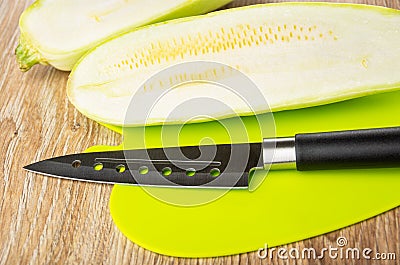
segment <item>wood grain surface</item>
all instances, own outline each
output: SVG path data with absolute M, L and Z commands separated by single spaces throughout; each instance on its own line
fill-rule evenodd
M 0 67 L 0 197 L 0 264 L 205 264 L 345 264 L 400 264 L 400 207 L 363 222 L 331 233 L 284 246 L 288 248 L 298 248 L 313 247 L 319 250 L 329 245 L 335 246 L 336 239 L 341 235 L 347 238 L 349 247 L 367 247 L 380 252 L 396 252 L 397 261 L 339 260 L 326 259 L 321 260 L 303 259 L 285 261 L 276 258 L 264 260 L 259 259 L 256 252 L 226 257 L 203 259 L 187 259 L 162 256 L 143 249 L 126 239 L 113 223 L 109 210 L 109 197 L 112 189 L 112 185 L 98 185 L 53 179 L 25 172 L 21 167 L 38 160 L 70 153 L 80 152 L 93 145 L 115 145 L 121 142 L 121 136 L 88 119 L 76 111 L 68 101 L 65 90 L 68 73 L 55 70 L 50 67 L 36 66 L 27 73 L 21 73 L 15 61 L 14 52 L 19 37 L 18 20 L 23 10 L 29 6 L 30 1 L 1 0 L 0 5 L 0 30 L 1 34 L 0 47 L 1 60 Z M 362 0 L 353 2 L 380 5 L 400 9 L 400 0 Z M 231 7 L 266 2 L 264 1 L 242 1 L 238 0 L 226 7 Z

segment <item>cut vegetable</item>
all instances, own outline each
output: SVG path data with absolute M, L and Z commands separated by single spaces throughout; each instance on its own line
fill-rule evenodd
M 105 1 L 87 0 L 83 1 L 75 0 L 38 0 L 21 15 L 20 22 L 20 29 L 21 33 L 19 45 L 16 50 L 17 57 L 21 70 L 26 71 L 38 63 L 52 65 L 61 70 L 71 70 L 76 61 L 89 49 L 97 45 L 109 36 L 119 34 L 140 26 L 152 23 L 180 17 L 202 14 L 215 9 L 231 1 L 232 0 L 215 0 L 211 1 L 197 0 L 155 0 L 151 2 L 142 0 L 119 0 Z
M 134 105 L 151 100 L 154 89 L 140 86 L 143 82 L 162 69 L 178 63 L 202 60 L 223 63 L 239 70 L 252 79 L 268 102 L 271 110 L 276 111 L 313 106 L 400 88 L 400 11 L 381 7 L 349 4 L 317 3 L 284 3 L 260 5 L 221 11 L 202 16 L 179 19 L 142 28 L 110 40 L 86 55 L 75 67 L 68 82 L 68 95 L 71 102 L 86 116 L 102 123 L 130 126 L 142 125 L 144 120 L 129 118 L 126 113 L 133 95 Z M 233 93 L 210 84 L 189 83 L 172 90 L 162 99 L 147 117 L 146 124 L 174 123 L 205 121 L 211 118 L 224 118 L 236 115 L 249 115 L 269 111 L 268 107 L 261 104 L 253 107 L 253 112 Z M 194 113 L 184 111 L 169 113 L 181 104 L 196 97 L 213 97 L 228 106 L 232 106 L 232 110 L 221 112 L 219 108 L 204 106 L 201 116 L 189 117 Z M 176 81 L 184 76 L 202 75 L 192 69 L 169 78 Z M 161 81 L 156 89 L 168 89 L 168 82 Z M 208 69 L 212 74 L 222 69 Z

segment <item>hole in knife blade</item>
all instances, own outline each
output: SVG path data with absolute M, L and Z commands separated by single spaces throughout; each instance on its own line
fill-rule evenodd
M 142 176 L 143 175 L 147 174 L 149 170 L 147 166 L 142 166 L 139 168 L 139 172 Z
M 171 175 L 172 171 L 173 170 L 169 167 L 166 167 L 162 169 L 162 174 L 163 176 L 167 176 Z
M 116 166 L 116 170 L 118 173 L 122 173 L 125 172 L 126 168 L 125 165 L 121 164 Z
M 101 163 L 95 163 L 93 167 L 94 170 L 97 171 L 101 171 L 103 168 L 103 164 Z
M 217 168 L 213 168 L 212 170 L 211 168 L 210 175 L 213 177 L 218 177 L 220 174 L 220 170 Z
M 79 168 L 81 165 L 81 161 L 79 160 L 74 160 L 71 164 L 73 168 Z
M 186 175 L 190 177 L 195 175 L 196 171 L 194 168 L 190 168 L 186 170 Z

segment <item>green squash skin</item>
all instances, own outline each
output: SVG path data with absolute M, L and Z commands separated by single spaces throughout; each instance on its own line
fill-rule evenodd
M 288 106 L 282 106 L 278 108 L 271 108 L 271 111 L 274 112 L 297 109 L 334 103 L 355 98 L 381 93 L 395 91 L 400 88 L 400 82 L 383 88 L 381 86 L 371 87 L 365 87 L 364 91 L 354 90 L 349 90 L 348 93 L 339 95 L 334 98 L 329 98 L 322 100 L 318 98 L 312 98 L 306 102 L 300 102 L 296 104 Z M 276 3 L 262 4 L 240 7 L 234 9 L 255 9 L 260 6 L 269 5 L 284 5 L 293 6 L 298 5 L 321 6 L 333 6 L 331 7 L 343 6 L 347 8 L 364 9 L 377 11 L 383 15 L 388 16 L 400 16 L 400 10 L 393 9 L 384 7 L 360 4 L 335 3 L 323 2 L 286 2 L 284 3 Z M 174 24 L 194 20 L 200 17 L 207 17 L 218 16 L 219 14 L 232 12 L 228 9 L 209 13 L 209 14 L 197 16 L 180 18 L 149 25 L 139 28 L 129 32 L 125 32 L 109 38 L 102 43 L 103 44 L 112 40 L 133 32 L 137 30 L 143 30 L 165 24 Z M 81 62 L 85 59 L 86 56 L 94 52 L 100 45 L 88 51 L 86 55 L 80 58 L 80 59 L 71 71 L 67 86 L 67 93 L 69 98 L 71 78 Z M 122 124 L 110 123 L 110 122 L 92 114 L 83 113 L 84 115 L 108 127 L 122 126 Z M 261 111 L 260 112 L 242 113 L 239 116 L 251 116 L 255 114 L 261 114 L 265 112 Z M 149 125 L 156 126 L 165 124 L 164 120 L 159 122 L 153 122 Z M 205 118 L 200 120 L 191 121 L 191 123 L 197 123 L 211 121 Z M 177 120 L 167 123 L 173 125 L 182 123 L 182 121 Z M 229 118 L 232 116 L 222 116 L 219 118 L 224 119 Z M 126 126 L 139 126 L 137 125 L 123 125 Z M 73 105 L 75 103 L 71 100 L 70 100 Z
M 35 9 L 45 4 L 45 0 L 37 0 L 27 9 L 22 14 L 19 21 L 19 25 L 21 33 L 18 45 L 15 51 L 16 58 L 21 71 L 27 71 L 36 64 L 49 65 L 49 64 L 60 70 L 70 71 L 77 61 L 90 49 L 109 39 L 132 30 L 139 27 L 168 20 L 207 13 L 231 2 L 233 0 L 217 0 L 209 1 L 201 0 L 189 1 L 179 6 L 177 6 L 164 15 L 151 18 L 147 21 L 143 21 L 142 25 L 128 26 L 122 29 L 118 30 L 110 36 L 98 40 L 94 43 L 84 46 L 77 50 L 67 51 L 55 50 L 54 48 L 42 47 L 35 40 L 34 36 L 31 36 L 25 29 L 25 19 L 31 12 L 35 12 Z

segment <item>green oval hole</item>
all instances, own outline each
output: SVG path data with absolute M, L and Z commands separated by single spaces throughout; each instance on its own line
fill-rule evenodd
M 190 168 L 186 170 L 186 175 L 190 177 L 195 175 L 196 171 L 194 168 Z
M 93 167 L 95 171 L 96 170 L 97 171 L 101 171 L 103 168 L 103 164 L 101 163 L 95 163 Z
M 144 175 L 148 173 L 149 171 L 148 167 L 146 166 L 141 166 L 139 169 L 139 173 L 142 175 Z
M 211 168 L 210 175 L 213 177 L 218 177 L 220 174 L 220 170 L 217 168 L 213 168 L 212 170 Z
M 126 168 L 124 167 L 126 166 L 121 164 L 116 167 L 117 172 L 121 173 L 125 172 Z
M 166 167 L 162 169 L 162 174 L 163 176 L 167 176 L 171 175 L 172 171 L 173 170 L 169 167 Z

